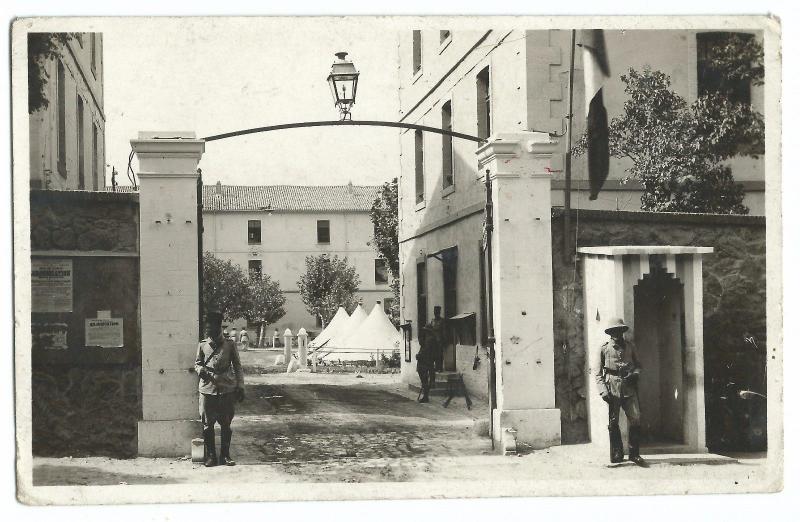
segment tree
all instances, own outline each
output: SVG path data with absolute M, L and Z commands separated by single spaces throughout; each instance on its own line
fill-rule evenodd
M 399 325 L 399 289 L 399 251 L 398 228 L 398 181 L 395 177 L 391 182 L 384 183 L 370 210 L 370 217 L 373 224 L 373 236 L 372 245 L 379 256 L 387 261 L 392 279 L 390 285 L 394 298 L 390 312 L 392 323 Z
M 305 260 L 306 270 L 298 282 L 301 298 L 309 313 L 321 319 L 323 327 L 328 324 L 340 305 L 350 312 L 359 304 L 355 294 L 361 281 L 354 267 L 349 265 L 346 258 L 340 258 L 335 255 L 322 254 L 318 256 L 307 256 Z
M 286 314 L 283 306 L 287 300 L 281 290 L 278 282 L 274 281 L 267 275 L 251 271 L 247 295 L 247 308 L 243 316 L 249 323 L 260 323 L 262 326 L 275 323 Z
M 250 322 L 273 323 L 285 314 L 283 307 L 285 299 L 279 285 L 267 276 L 261 278 L 247 277 L 241 267 L 228 260 L 224 261 L 216 257 L 211 252 L 205 252 L 203 259 L 203 310 L 217 309 L 223 313 L 226 320 L 232 321 L 243 317 Z
M 69 41 L 79 37 L 79 33 L 28 33 L 28 109 L 30 114 L 48 107 L 49 101 L 46 96 L 45 88 L 50 76 L 47 70 L 47 64 L 52 60 L 61 57 L 61 52 Z
M 633 178 L 642 182 L 643 190 L 641 209 L 651 211 L 738 214 L 745 214 L 749 211 L 743 204 L 743 188 L 734 181 L 730 167 L 724 161 L 741 154 L 757 157 L 764 151 L 764 117 L 751 107 L 748 100 L 737 99 L 736 93 L 744 81 L 757 86 L 763 82 L 763 51 L 760 44 L 746 35 L 729 34 L 724 44 L 713 47 L 709 55 L 703 58 L 704 70 L 713 72 L 714 88 L 702 94 L 691 104 L 672 90 L 670 77 L 664 73 L 646 68 L 642 71 L 631 69 L 621 78 L 628 96 L 621 116 L 613 118 L 609 126 L 609 147 L 611 156 L 630 159 L 631 163 L 623 182 Z M 586 135 L 578 140 L 574 151 L 580 155 L 586 151 Z

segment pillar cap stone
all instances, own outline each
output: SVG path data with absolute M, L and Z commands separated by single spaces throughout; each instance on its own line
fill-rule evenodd
M 283 336 L 291 336 L 293 335 L 291 329 L 287 328 L 284 332 Z
M 515 133 L 501 133 L 491 136 L 487 143 L 478 148 L 475 153 L 478 159 L 479 171 L 479 178 L 483 178 L 485 170 L 490 170 L 490 177 L 518 176 L 524 173 L 529 175 L 541 177 L 549 177 L 552 158 L 561 153 L 559 139 L 544 132 L 517 132 Z M 513 162 L 506 161 L 512 159 L 517 160 Z M 509 168 L 510 163 L 515 166 Z

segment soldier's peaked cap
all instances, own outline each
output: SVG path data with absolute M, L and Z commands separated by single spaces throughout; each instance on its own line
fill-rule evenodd
M 613 318 L 608 324 L 604 331 L 608 334 L 609 333 L 614 330 L 621 329 L 626 332 L 629 328 L 624 322 L 622 318 Z

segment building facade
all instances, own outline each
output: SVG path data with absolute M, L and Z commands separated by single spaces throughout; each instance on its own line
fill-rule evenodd
M 401 288 L 400 321 L 411 322 L 411 342 L 402 366 L 403 380 L 414 386 L 418 383 L 414 361 L 418 346 L 419 327 L 432 319 L 434 306 L 442 306 L 445 318 L 459 317 L 445 349 L 444 370 L 461 373 L 471 395 L 487 396 L 489 371 L 482 350 L 488 335 L 485 317 L 485 278 L 487 270 L 482 249 L 486 192 L 474 142 L 409 129 L 400 135 L 399 226 Z M 400 36 L 400 120 L 407 123 L 438 127 L 485 138 L 526 133 L 553 137 L 556 149 L 547 168 L 551 193 L 547 200 L 555 207 L 563 206 L 565 132 L 567 123 L 570 30 L 507 31 L 414 31 Z M 605 31 L 610 77 L 603 91 L 609 119 L 621 113 L 626 96 L 620 78 L 629 68 L 662 70 L 672 78 L 672 88 L 691 102 L 702 88 L 698 81 L 698 54 L 706 43 L 705 34 L 693 31 Z M 611 158 L 610 175 L 597 201 L 590 201 L 586 157 L 576 157 L 572 169 L 572 207 L 592 210 L 639 211 L 641 191 L 635 183 L 621 184 L 627 163 Z M 730 162 L 736 181 L 743 184 L 751 214 L 764 214 L 764 165 L 763 158 L 736 157 Z M 510 256 L 524 255 L 525 259 L 505 259 L 515 270 L 530 271 L 551 264 L 549 231 L 546 248 L 538 256 L 535 249 L 511 248 Z M 578 138 L 585 130 L 581 52 L 575 54 L 573 135 Z M 530 318 L 533 310 L 555 306 L 549 297 L 538 303 L 534 296 L 515 291 L 517 306 Z M 506 211 L 521 211 L 514 205 L 535 206 L 522 192 L 504 203 Z M 763 113 L 763 88 L 747 86 L 751 103 Z M 547 408 L 552 408 L 552 389 L 542 391 Z M 502 272 L 493 285 L 502 286 L 508 272 Z M 535 225 L 550 218 L 526 216 Z M 494 302 L 512 302 L 508 296 L 494 296 Z M 490 153 L 503 148 L 495 142 Z M 498 165 L 500 156 L 490 156 Z
M 77 33 L 76 36 L 57 46 L 57 58 L 48 59 L 42 64 L 47 76 L 44 91 L 47 106 L 30 114 L 29 121 L 30 147 L 30 188 L 57 190 L 105 190 L 105 124 L 103 84 L 103 42 L 102 33 Z
M 409 31 L 400 36 L 400 120 L 409 123 L 425 124 L 483 137 L 499 132 L 538 131 L 563 135 L 567 127 L 570 30 L 506 31 L 436 31 Z M 610 74 L 603 90 L 603 98 L 609 119 L 622 113 L 626 96 L 620 76 L 631 68 L 641 70 L 647 67 L 670 75 L 673 90 L 690 103 L 709 87 L 697 59 L 714 44 L 714 36 L 723 33 L 680 30 L 620 30 L 604 31 Z M 436 135 L 407 131 L 402 134 L 402 169 L 415 206 L 421 195 L 428 210 L 434 202 L 453 208 L 462 206 L 460 201 L 469 201 L 477 167 L 473 157 L 475 145 L 467 141 L 446 139 Z M 608 178 L 598 199 L 590 202 L 585 156 L 577 156 L 572 163 L 572 207 L 600 210 L 640 210 L 641 186 L 634 180 L 623 185 L 618 181 L 626 175 L 627 160 L 612 158 Z M 744 204 L 749 207 L 751 215 L 764 215 L 764 159 L 739 156 L 729 162 L 736 180 L 745 190 Z M 582 52 L 578 46 L 575 54 L 573 142 L 585 132 Z M 748 85 L 741 94 L 762 114 L 764 109 L 764 86 Z M 564 173 L 562 168 L 553 171 L 553 205 L 563 205 Z
M 304 272 L 306 256 L 328 254 L 345 257 L 356 270 L 361 282 L 358 297 L 366 309 L 379 300 L 387 310 L 391 304 L 390 276 L 385 261 L 379 258 L 372 246 L 373 228 L 369 211 L 381 187 L 374 186 L 230 186 L 219 184 L 203 187 L 203 249 L 224 260 L 230 260 L 246 271 L 268 275 L 279 284 L 286 298 L 285 309 L 286 315 L 269 328 L 276 328 L 282 334 L 286 327 L 295 332 L 302 327 L 310 332 L 319 331 L 321 326 L 317 319 L 308 313 L 299 293 L 298 281 Z M 239 328 L 245 324 L 241 319 L 233 324 Z

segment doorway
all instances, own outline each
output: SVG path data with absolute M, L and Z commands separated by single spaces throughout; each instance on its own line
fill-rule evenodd
M 643 442 L 653 444 L 684 444 L 684 406 L 685 388 L 684 379 L 685 325 L 683 305 L 683 284 L 655 263 L 650 273 L 644 276 L 634 288 L 634 327 L 637 352 L 642 371 L 639 381 L 639 396 L 641 412 Z
M 714 252 L 711 247 L 618 245 L 614 246 L 579 247 L 578 252 L 583 255 L 584 304 L 587 390 L 597 388 L 594 378 L 600 359 L 600 347 L 609 339 L 603 330 L 610 320 L 621 317 L 633 329 L 627 334 L 636 344 L 642 370 L 639 387 L 645 453 L 706 453 L 703 349 L 703 256 Z M 588 393 L 586 397 L 591 443 L 605 451 L 608 447 L 608 408 L 598 393 Z M 623 415 L 620 421 L 625 434 Z

